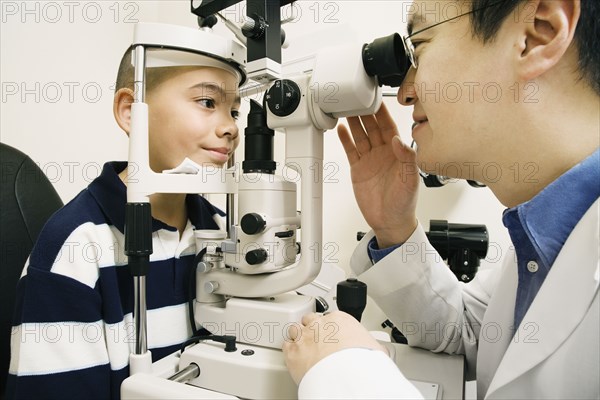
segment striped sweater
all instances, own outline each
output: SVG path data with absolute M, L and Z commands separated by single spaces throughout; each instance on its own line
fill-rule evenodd
M 100 176 L 48 221 L 32 251 L 18 285 L 11 343 L 11 358 L 7 389 L 7 399 L 118 399 L 121 382 L 129 375 L 128 359 L 133 346 L 133 282 L 124 253 L 124 231 L 126 188 L 117 175 L 127 166 L 123 161 L 105 164 Z M 195 255 L 194 229 L 218 229 L 214 218 L 221 213 L 200 195 L 187 195 L 188 224 L 181 237 L 176 229 L 153 219 L 153 248 L 147 280 L 148 344 L 155 361 L 175 351 L 191 334 L 187 313 L 188 287 Z

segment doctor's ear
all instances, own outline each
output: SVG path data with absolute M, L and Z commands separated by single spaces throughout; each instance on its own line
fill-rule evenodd
M 572 42 L 580 15 L 580 0 L 533 0 L 525 3 L 521 9 L 523 32 L 521 39 L 519 66 L 519 74 L 523 80 L 531 80 L 541 75 L 556 65 L 567 51 Z
M 113 111 L 115 119 L 118 125 L 129 135 L 131 124 L 131 106 L 134 100 L 134 94 L 132 90 L 127 88 L 121 88 L 115 93 L 113 107 Z

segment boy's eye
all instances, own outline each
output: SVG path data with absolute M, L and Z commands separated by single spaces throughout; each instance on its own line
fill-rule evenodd
M 237 110 L 232 110 L 231 113 L 231 115 L 234 120 L 238 120 L 238 119 L 240 115 L 239 111 Z
M 210 109 L 215 108 L 215 102 L 213 99 L 207 98 L 202 98 L 204 99 L 199 99 L 195 101 L 197 102 L 204 107 L 208 108 Z

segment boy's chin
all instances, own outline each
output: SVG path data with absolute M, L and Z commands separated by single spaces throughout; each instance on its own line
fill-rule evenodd
M 201 163 L 198 164 L 205 168 L 207 167 L 211 168 L 224 168 L 226 165 L 226 163 L 222 162 L 209 161 L 205 161 Z
M 226 166 L 228 160 L 218 159 L 211 157 L 207 157 L 203 155 L 193 157 L 188 157 L 187 159 L 200 166 L 206 168 L 206 167 L 213 168 L 222 168 Z

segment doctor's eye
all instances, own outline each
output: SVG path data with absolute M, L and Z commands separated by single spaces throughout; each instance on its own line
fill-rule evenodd
M 416 60 L 418 57 L 418 56 L 420 45 L 421 45 L 425 42 L 423 41 L 414 41 L 413 43 L 412 41 L 413 47 L 413 54 Z

